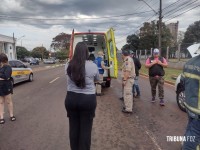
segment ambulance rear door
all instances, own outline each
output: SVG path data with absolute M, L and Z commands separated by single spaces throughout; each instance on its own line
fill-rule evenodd
M 70 44 L 70 48 L 69 55 L 69 59 L 72 59 L 73 54 L 73 50 L 74 36 L 74 28 L 71 35 Z
M 112 67 L 110 70 L 109 68 L 110 72 L 110 76 L 113 78 L 117 78 L 118 74 L 118 69 L 116 49 L 116 45 L 115 41 L 114 32 L 113 28 L 110 28 L 106 33 L 106 40 L 108 52 L 109 60 L 110 67 L 111 65 Z

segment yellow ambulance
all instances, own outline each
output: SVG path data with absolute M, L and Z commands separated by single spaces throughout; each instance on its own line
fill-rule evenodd
M 117 78 L 118 74 L 117 56 L 115 38 L 114 34 L 114 30 L 115 29 L 111 28 L 106 32 L 90 32 L 92 31 L 85 32 L 81 32 L 75 33 L 74 30 L 72 32 L 70 44 L 70 49 L 69 58 L 70 60 L 73 56 L 73 53 L 75 49 L 76 44 L 79 42 L 84 42 L 87 44 L 89 51 L 90 54 L 93 53 L 96 59 L 98 51 L 103 51 L 105 55 L 104 54 L 104 58 L 105 66 L 109 66 L 108 67 L 112 66 L 111 69 L 107 70 L 104 71 L 104 82 L 106 87 L 110 87 L 111 82 L 111 78 Z

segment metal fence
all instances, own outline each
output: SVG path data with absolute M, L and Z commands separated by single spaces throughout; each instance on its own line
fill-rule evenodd
M 161 56 L 165 57 L 167 60 L 172 59 L 176 59 L 180 61 L 182 60 L 180 59 L 187 59 L 191 58 L 191 56 L 187 49 L 187 47 L 188 47 L 194 44 L 195 43 L 189 43 L 185 44 L 178 44 L 177 46 L 171 47 L 167 46 L 169 47 L 162 47 L 161 50 Z M 141 50 L 135 50 L 136 56 L 137 58 L 142 59 L 146 59 L 151 56 L 152 56 L 153 52 L 153 48 L 149 49 Z

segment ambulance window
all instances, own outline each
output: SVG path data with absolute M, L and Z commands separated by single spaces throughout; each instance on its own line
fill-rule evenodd
M 114 55 L 114 49 L 112 41 L 109 43 L 110 47 L 110 55 L 113 59 Z

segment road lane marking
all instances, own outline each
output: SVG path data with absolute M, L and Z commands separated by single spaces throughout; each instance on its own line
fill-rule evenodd
M 160 146 L 158 144 L 154 135 L 152 134 L 154 133 L 152 133 L 145 127 L 144 126 L 145 132 L 153 142 L 156 147 L 158 150 L 162 150 Z
M 50 84 L 54 82 L 61 77 L 58 77 L 56 78 L 48 83 L 50 83 Z

